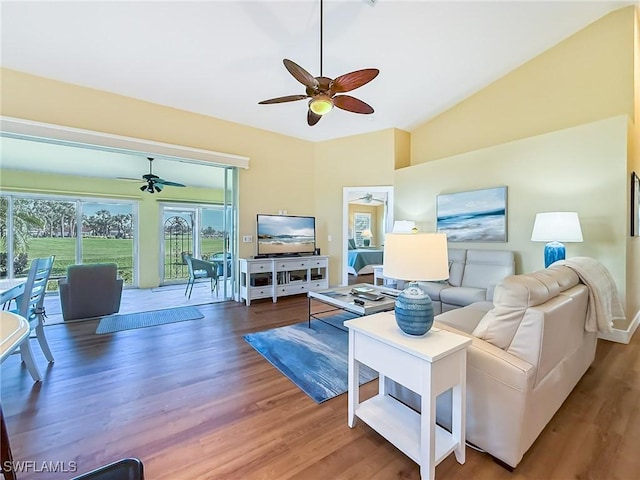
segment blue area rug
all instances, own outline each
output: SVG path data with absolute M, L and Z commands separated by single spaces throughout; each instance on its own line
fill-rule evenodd
M 318 320 L 312 320 L 310 329 L 306 321 L 301 323 L 246 335 L 243 338 L 272 364 L 315 401 L 320 403 L 348 391 L 348 332 L 342 322 L 357 316 L 346 313 L 324 319 L 332 325 Z M 360 367 L 360 385 L 378 377 L 378 373 L 365 366 Z
M 197 319 L 205 317 L 197 308 L 190 306 L 186 306 L 153 311 L 127 314 L 117 314 L 102 318 L 96 330 L 96 334 L 103 334 L 126 330 L 155 326 L 165 324 Z

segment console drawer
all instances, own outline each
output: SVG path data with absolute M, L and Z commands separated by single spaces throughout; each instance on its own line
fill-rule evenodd
M 305 293 L 309 291 L 309 283 L 292 283 L 294 284 L 282 285 L 278 285 L 276 288 L 276 292 L 278 296 L 296 294 L 301 293 Z
M 253 299 L 272 297 L 273 295 L 273 285 L 261 287 L 250 287 L 250 298 Z
M 271 272 L 271 264 L 270 262 L 266 262 L 256 263 L 252 262 L 250 263 L 249 264 L 249 273 L 267 272 Z

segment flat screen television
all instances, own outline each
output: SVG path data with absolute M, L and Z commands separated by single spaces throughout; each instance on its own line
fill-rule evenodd
M 315 217 L 307 216 L 300 216 L 257 214 L 257 256 L 272 256 L 309 255 L 315 252 L 316 239 L 315 234 Z

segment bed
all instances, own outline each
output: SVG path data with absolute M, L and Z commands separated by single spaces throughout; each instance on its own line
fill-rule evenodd
M 374 265 L 383 265 L 383 249 L 373 249 L 367 248 L 365 249 L 354 249 L 348 250 L 348 273 L 354 276 L 368 274 L 372 274 Z

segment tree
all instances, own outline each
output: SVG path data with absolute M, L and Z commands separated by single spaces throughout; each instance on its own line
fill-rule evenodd
M 13 234 L 14 274 L 21 274 L 28 262 L 28 247 L 32 229 L 42 227 L 42 220 L 37 216 L 32 214 L 30 206 L 26 201 L 16 199 L 13 203 L 12 225 L 8 225 L 8 214 L 9 202 L 7 197 L 0 197 L 0 239 L 2 252 L 0 254 L 0 272 L 6 275 L 7 271 L 7 254 L 8 246 L 7 239 L 8 235 Z

